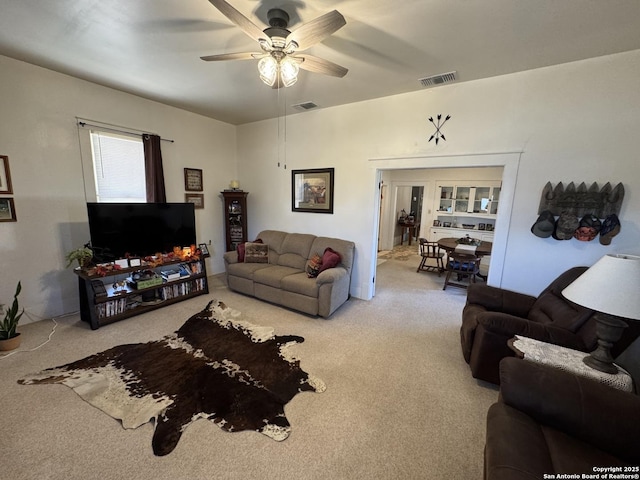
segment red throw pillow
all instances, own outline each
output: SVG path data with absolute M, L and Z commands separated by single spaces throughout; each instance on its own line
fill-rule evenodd
M 320 273 L 327 269 L 336 267 L 341 261 L 340 255 L 335 251 L 329 247 L 327 247 L 324 252 L 322 259 L 322 264 L 318 273 Z
M 236 249 L 237 251 L 238 261 L 239 263 L 243 263 L 245 259 L 245 251 L 246 245 L 245 243 L 241 243 L 239 244 L 238 244 Z M 263 243 L 261 239 L 257 239 L 254 241 L 250 243 Z

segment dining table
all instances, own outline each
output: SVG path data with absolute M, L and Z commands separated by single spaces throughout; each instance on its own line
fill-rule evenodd
M 445 237 L 438 240 L 437 242 L 440 248 L 441 248 L 447 252 L 451 252 L 455 250 L 457 246 L 465 244 L 460 242 L 461 238 L 459 237 Z M 487 256 L 491 255 L 492 246 L 492 242 L 485 241 L 481 241 L 479 245 L 476 246 L 475 253 L 478 257 Z

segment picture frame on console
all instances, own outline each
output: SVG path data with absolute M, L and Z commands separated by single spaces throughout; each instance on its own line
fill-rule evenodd
M 210 256 L 210 255 L 207 244 L 201 243 L 203 244 L 199 244 L 198 247 L 199 248 L 201 253 L 205 258 Z
M 203 173 L 202 169 L 188 168 L 184 168 L 185 191 L 203 192 Z
M 322 168 L 318 169 L 292 170 L 292 211 L 297 212 L 324 213 L 333 214 L 334 202 L 334 168 Z

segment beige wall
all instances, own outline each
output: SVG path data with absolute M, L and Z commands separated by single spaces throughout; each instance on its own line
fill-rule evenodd
M 278 139 L 275 119 L 238 127 L 238 171 L 246 190 L 251 192 L 251 235 L 265 228 L 335 235 L 356 241 L 356 255 L 351 294 L 366 299 L 373 293 L 377 228 L 378 170 L 390 168 L 427 168 L 465 165 L 465 157 L 477 165 L 489 153 L 515 152 L 519 160 L 506 169 L 513 192 L 513 206 L 507 217 L 498 219 L 496 239 L 505 256 L 496 266 L 501 286 L 535 295 L 563 270 L 575 265 L 589 265 L 608 252 L 640 253 L 640 164 L 639 159 L 640 89 L 636 88 L 640 72 L 640 50 L 478 81 L 453 84 L 418 92 L 322 110 L 314 110 L 287 117 L 286 170 L 277 167 Z M 608 248 L 596 242 L 587 243 L 538 238 L 529 232 L 536 219 L 542 186 L 547 182 L 624 182 L 626 195 L 621 214 L 622 232 Z M 290 212 L 290 169 L 335 167 L 335 214 L 330 215 Z M 428 140 L 434 130 L 427 118 L 440 113 L 453 116 L 443 129 L 447 140 L 436 145 Z
M 382 170 L 482 166 L 489 153 L 515 152 L 517 160 L 504 170 L 512 190 L 512 210 L 500 221 L 506 226 L 496 244 L 504 251 L 497 275 L 502 286 L 527 293 L 538 293 L 553 277 L 572 265 L 590 265 L 607 252 L 640 253 L 640 174 L 638 126 L 640 122 L 640 50 L 474 82 L 464 82 L 376 100 L 288 116 L 286 144 L 279 138 L 276 119 L 236 127 L 0 56 L 0 110 L 3 114 L 0 132 L 0 154 L 10 156 L 18 222 L 0 224 L 0 299 L 10 299 L 17 280 L 23 281 L 22 303 L 31 316 L 53 316 L 78 309 L 75 276 L 64 268 L 64 253 L 88 240 L 88 232 L 76 116 L 158 133 L 177 142 L 163 145 L 169 201 L 183 201 L 183 167 L 203 168 L 206 208 L 197 212 L 199 240 L 213 242 L 210 272 L 222 272 L 222 211 L 218 194 L 235 177 L 249 193 L 249 236 L 267 228 L 320 234 L 352 239 L 357 245 L 351 294 L 368 299 L 373 293 L 379 198 L 377 185 Z M 536 218 L 541 190 L 546 182 L 624 182 L 626 195 L 621 214 L 622 232 L 608 248 L 595 243 L 535 238 L 529 230 Z M 335 167 L 335 214 L 328 215 L 291 212 L 291 169 Z M 427 142 L 434 129 L 427 118 L 440 113 L 453 116 L 444 129 L 447 142 Z
M 215 256 L 209 264 L 209 270 L 222 271 L 221 253 L 224 249 L 221 202 L 218 195 L 236 175 L 235 154 L 235 127 L 211 119 L 0 56 L 0 154 L 9 156 L 18 223 L 0 223 L 0 302 L 5 303 L 11 300 L 17 281 L 21 280 L 23 287 L 19 302 L 26 308 L 25 323 L 78 310 L 77 279 L 70 269 L 65 269 L 65 253 L 89 241 L 82 163 L 76 116 L 159 134 L 164 138 L 173 139 L 175 143 L 162 142 L 162 149 L 168 201 L 179 202 L 184 201 L 183 167 L 203 168 L 205 192 L 205 210 L 196 210 L 197 229 L 200 242 L 213 241 L 210 249 Z

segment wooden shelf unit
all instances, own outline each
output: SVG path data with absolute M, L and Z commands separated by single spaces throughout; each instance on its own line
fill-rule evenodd
M 247 197 L 249 193 L 239 190 L 226 190 L 221 192 L 224 202 L 224 212 L 226 244 L 226 251 L 231 251 L 235 250 L 239 244 L 247 242 Z
M 201 295 L 209 293 L 208 286 L 205 259 L 195 260 L 177 260 L 164 263 L 155 267 L 142 266 L 115 270 L 103 277 L 95 275 L 90 276 L 79 270 L 73 270 L 78 275 L 81 320 L 89 323 L 93 330 L 105 325 Z M 151 270 L 160 275 L 163 270 L 175 269 L 181 264 L 187 265 L 191 271 L 190 275 L 167 281 L 156 285 L 143 288 L 135 288 L 125 280 L 138 271 L 145 270 Z M 116 282 L 122 285 L 116 287 Z

